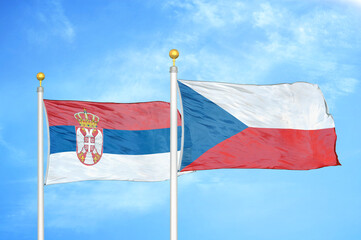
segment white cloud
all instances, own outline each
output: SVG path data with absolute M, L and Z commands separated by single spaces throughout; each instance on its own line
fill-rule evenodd
M 133 49 L 116 51 L 105 56 L 105 60 L 103 59 L 99 61 L 97 71 L 93 74 L 92 79 L 97 79 L 93 81 L 96 87 L 104 90 L 98 95 L 96 100 L 101 101 L 124 102 L 137 102 L 157 100 L 168 100 L 168 97 L 164 97 L 160 92 L 167 91 L 169 83 L 169 69 L 167 66 L 171 66 L 171 60 L 168 55 L 169 50 L 159 46 L 155 46 L 154 48 L 143 49 L 139 50 Z M 105 81 L 97 81 L 100 79 L 105 79 Z
M 99 227 L 98 223 L 110 218 L 113 219 L 121 216 L 125 213 L 131 212 L 133 217 L 146 214 L 152 211 L 158 211 L 160 207 L 167 205 L 169 201 L 169 182 L 141 183 L 143 182 L 111 182 L 107 181 L 103 182 L 90 182 L 86 182 L 54 185 L 45 187 L 44 192 L 45 192 L 44 201 L 45 205 L 44 209 L 45 215 L 45 228 L 70 228 L 79 231 L 87 231 L 95 230 Z M 3 220 L 9 223 L 6 231 L 17 231 L 19 227 L 27 224 L 36 218 L 37 212 L 37 199 L 33 196 L 23 196 L 13 203 L 17 206 L 13 211 L 3 216 Z M 118 216 L 113 216 L 115 211 Z M 8 227 L 13 225 L 13 229 Z
M 185 12 L 178 13 L 178 17 L 184 21 L 188 21 L 190 18 L 193 23 L 196 23 L 206 27 L 207 28 L 213 27 L 218 28 L 226 26 L 229 24 L 236 24 L 241 23 L 244 19 L 244 5 L 242 2 L 234 1 L 218 1 L 196 0 L 188 0 L 183 2 L 177 1 L 168 1 L 164 6 L 167 8 L 173 8 L 173 7 L 181 9 L 186 12 L 187 16 L 186 17 L 182 14 Z
M 53 185 L 45 187 L 45 228 L 75 229 L 76 231 L 83 232 L 95 231 L 102 227 L 97 223 L 106 221 L 106 219 L 112 219 L 112 221 L 122 221 L 124 214 L 131 213 L 132 217 L 137 217 L 159 211 L 164 208 L 169 208 L 169 181 L 151 183 L 137 182 L 103 181 L 90 181 L 74 183 Z M 241 192 L 253 199 L 261 199 L 274 189 L 278 189 L 286 187 L 290 183 L 269 183 L 269 184 L 249 182 L 234 182 L 234 178 L 231 170 L 218 170 L 217 175 L 212 171 L 201 171 L 197 173 L 186 174 L 178 179 L 179 185 L 179 194 L 181 195 L 183 191 L 193 191 L 197 193 L 199 199 L 205 198 L 206 200 L 210 196 L 219 196 L 230 195 L 238 198 L 231 201 L 237 201 L 239 196 L 234 195 L 235 192 Z M 19 198 L 14 204 L 18 206 L 15 211 L 7 214 L 4 218 L 14 228 L 8 228 L 7 231 L 15 231 L 20 227 L 32 221 L 29 219 L 36 219 L 37 212 L 36 205 L 36 197 L 31 196 Z M 255 214 L 250 211 L 246 215 Z
M 328 96 L 327 103 L 330 108 L 334 108 L 336 104 L 336 100 L 340 97 L 348 95 L 354 93 L 360 81 L 356 79 L 352 78 L 344 77 L 343 78 L 339 78 L 331 79 L 321 84 L 320 83 L 320 87 L 324 93 Z
M 357 86 L 359 81 L 353 78 L 345 78 L 341 79 L 339 83 L 340 83 L 339 87 L 341 91 L 347 94 L 355 92 L 355 90 Z
M 3 138 L 2 127 L 0 127 L 0 147 L 1 147 L 6 151 L 2 151 L 5 155 L 7 151 L 7 155 L 13 159 L 16 159 L 17 161 L 26 159 L 26 155 L 24 151 L 25 150 L 22 150 L 20 145 L 14 146 L 12 145 L 7 141 Z
M 168 68 L 163 68 L 170 63 L 167 54 L 169 50 L 166 46 L 179 46 L 181 55 L 178 61 L 179 65 L 179 77 L 186 79 L 218 81 L 245 83 L 271 83 L 297 80 L 314 82 L 324 86 L 323 81 L 332 82 L 342 94 L 335 94 L 336 97 L 354 93 L 350 89 L 357 85 L 356 66 L 345 64 L 339 60 L 343 50 L 361 51 L 361 36 L 356 27 L 357 21 L 355 17 L 346 15 L 340 10 L 332 8 L 327 9 L 314 7 L 307 12 L 298 13 L 289 8 L 268 2 L 257 4 L 240 2 L 222 1 L 189 0 L 181 2 L 173 1 L 164 4 L 165 11 L 171 10 L 170 15 L 175 15 L 173 30 L 167 31 L 167 35 L 159 42 L 150 41 L 146 50 L 135 50 L 119 51 L 106 56 L 107 61 L 100 69 L 101 75 L 106 72 L 106 78 L 111 79 L 105 93 L 99 96 L 99 100 L 128 101 L 137 96 L 135 101 L 159 99 L 159 92 L 168 90 Z M 289 69 L 279 67 L 283 65 L 287 66 L 292 65 L 295 69 L 287 79 L 281 79 L 274 75 L 280 75 Z M 354 81 L 344 80 L 346 74 Z M 241 30 L 250 26 L 254 29 Z M 296 77 L 301 74 L 302 80 Z
M 350 4 L 354 6 L 361 7 L 361 0 L 331 0 L 334 1 L 342 3 Z
M 358 84 L 357 76 L 358 76 L 357 66 L 343 62 L 346 52 L 351 51 L 348 58 L 352 60 L 354 54 L 361 51 L 361 33 L 354 28 L 360 23 L 356 17 L 351 14 L 346 16 L 342 11 L 333 8 L 327 9 L 314 8 L 300 16 L 283 7 L 275 6 L 268 4 L 260 4 L 260 10 L 256 10 L 253 15 L 255 19 L 255 26 L 262 29 L 267 37 L 267 41 L 258 41 L 255 49 L 260 49 L 251 53 L 258 58 L 264 59 L 268 66 L 267 71 L 271 71 L 276 67 L 281 75 L 283 71 L 287 71 L 287 68 L 282 68 L 277 66 L 283 65 L 295 68 L 294 74 L 304 77 L 298 80 L 318 83 L 328 97 L 327 100 L 330 106 L 334 107 L 337 98 L 353 93 Z M 294 76 L 290 76 L 289 81 L 293 81 Z
M 275 9 L 271 7 L 272 6 L 268 3 L 263 3 L 260 5 L 261 9 L 261 10 L 253 12 L 254 21 L 254 25 L 258 27 L 264 27 L 270 25 L 271 25 L 275 26 L 279 24 L 283 17 L 283 14 Z
M 86 99 L 101 101 L 134 102 L 169 99 L 169 78 L 168 67 L 171 63 L 167 52 L 174 47 L 180 49 L 180 56 L 177 61 L 179 68 L 179 77 L 186 79 L 243 83 L 271 83 L 297 81 L 307 81 L 317 83 L 325 90 L 337 88 L 341 95 L 332 90 L 328 91 L 336 98 L 351 93 L 358 83 L 357 66 L 343 62 L 347 51 L 354 55 L 361 50 L 361 34 L 356 27 L 359 22 L 352 14 L 347 16 L 343 9 L 311 7 L 306 13 L 271 2 L 253 3 L 225 1 L 188 0 L 183 2 L 173 1 L 164 3 L 163 10 L 173 17 L 173 27 L 154 41 L 150 39 L 143 48 L 119 49 L 107 54 L 85 66 L 87 75 L 77 77 L 77 82 L 65 82 L 64 87 L 68 86 L 69 90 L 81 89 Z M 56 8 L 61 9 L 59 2 L 55 2 Z M 332 81 L 333 88 L 327 87 Z M 64 11 L 60 10 L 58 15 Z
M 85 182 L 83 183 L 75 183 L 63 185 L 57 185 L 46 187 L 45 196 L 45 207 L 47 218 L 47 224 L 49 227 L 62 228 L 75 228 L 80 231 L 87 231 L 90 229 L 94 229 L 98 226 L 97 222 L 110 217 L 114 218 L 114 211 L 120 216 L 126 212 L 130 212 L 134 215 L 142 215 L 150 211 L 157 209 L 158 207 L 167 203 L 168 191 L 168 186 L 161 183 L 153 183 L 97 182 Z
M 37 20 L 40 22 L 36 29 L 32 28 L 27 31 L 31 40 L 37 42 L 46 42 L 51 36 L 55 36 L 59 37 L 68 42 L 73 42 L 75 35 L 75 30 L 73 25 L 69 19 L 66 15 L 60 0 L 52 0 L 40 4 L 39 10 L 36 13 Z

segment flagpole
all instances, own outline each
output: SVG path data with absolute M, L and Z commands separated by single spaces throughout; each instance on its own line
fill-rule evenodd
M 178 69 L 175 65 L 175 59 L 179 56 L 179 52 L 175 49 L 169 51 L 169 55 L 173 60 L 173 66 L 170 67 L 170 80 L 171 84 L 170 103 L 170 129 L 171 127 L 170 134 L 170 166 L 170 240 L 177 240 L 177 219 L 178 221 L 177 214 L 177 174 L 178 170 L 177 165 L 177 119 L 177 75 Z
M 40 81 L 40 85 L 37 89 L 38 101 L 38 240 L 44 240 L 44 178 L 43 174 L 44 170 L 43 168 L 44 164 L 43 143 L 43 96 L 44 90 L 41 84 L 43 79 L 44 81 L 45 75 L 41 72 L 39 72 L 36 77 Z

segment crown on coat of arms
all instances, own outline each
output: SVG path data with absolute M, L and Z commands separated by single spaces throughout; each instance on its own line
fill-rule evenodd
M 96 128 L 99 121 L 99 117 L 94 114 L 90 113 L 87 112 L 85 108 L 83 112 L 79 112 L 75 114 L 74 115 L 75 119 L 77 119 L 77 120 L 81 126 L 81 127 L 85 127 Z

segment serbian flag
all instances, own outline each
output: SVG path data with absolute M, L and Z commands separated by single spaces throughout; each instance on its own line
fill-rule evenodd
M 165 102 L 150 102 L 126 104 L 122 103 L 111 103 L 75 101 L 44 100 L 48 122 L 50 139 L 49 144 L 49 156 L 45 184 L 50 184 L 90 180 L 118 180 L 141 181 L 159 181 L 169 179 L 170 171 L 170 104 Z M 181 123 L 179 115 L 179 137 Z
M 340 165 L 335 151 L 336 137 L 334 122 L 332 117 L 328 112 L 327 106 L 322 93 L 317 85 L 303 82 L 289 84 L 263 85 L 245 85 L 209 82 L 178 80 L 183 108 L 184 126 L 184 148 L 181 171 L 188 171 L 227 168 L 250 168 L 273 169 L 305 170 L 331 166 Z

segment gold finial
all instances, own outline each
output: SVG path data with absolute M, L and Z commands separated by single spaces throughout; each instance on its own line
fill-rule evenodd
M 178 58 L 179 54 L 178 50 L 174 49 L 172 49 L 171 51 L 170 49 L 169 55 L 173 60 L 173 66 L 175 66 L 175 59 Z
M 41 72 L 39 72 L 36 76 L 37 78 L 40 82 L 40 87 L 42 82 L 45 78 L 45 74 Z

